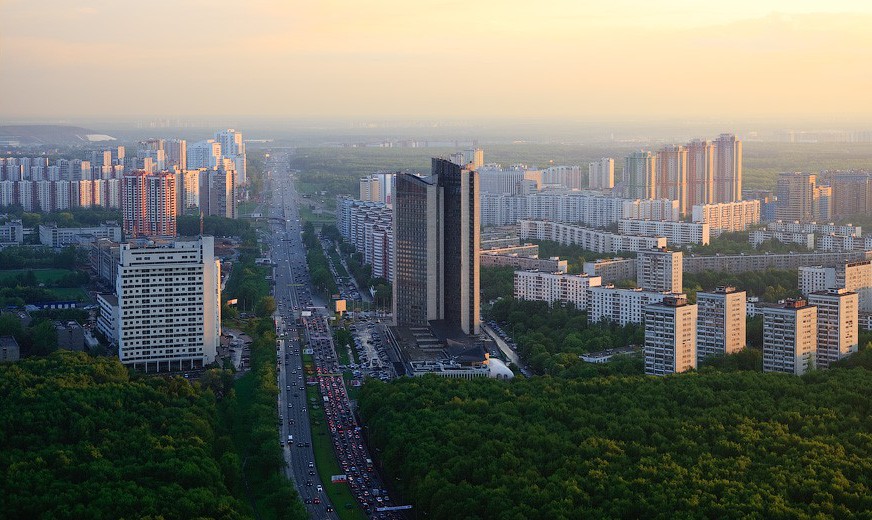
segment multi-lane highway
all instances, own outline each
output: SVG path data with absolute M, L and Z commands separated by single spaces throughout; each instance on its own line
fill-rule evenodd
M 302 355 L 296 321 L 302 307 L 311 305 L 311 296 L 308 289 L 308 273 L 300 234 L 301 230 L 295 206 L 292 202 L 293 194 L 289 176 L 287 155 L 279 154 L 270 158 L 271 184 L 273 200 L 270 211 L 272 233 L 270 254 L 274 264 L 274 294 L 277 302 L 276 331 L 279 338 L 277 346 L 277 357 L 279 396 L 277 405 L 281 422 L 279 442 L 283 444 L 288 476 L 292 479 L 312 518 L 337 518 L 333 507 L 323 489 L 323 485 L 316 470 L 314 454 L 312 447 L 312 434 L 308 417 Z
M 301 236 L 301 227 L 293 184 L 290 179 L 288 155 L 279 153 L 272 156 L 269 163 L 272 202 L 269 213 L 272 233 L 270 254 L 272 259 L 277 310 L 276 315 L 278 382 L 280 391 L 277 405 L 281 422 L 280 434 L 287 466 L 287 476 L 292 478 L 312 518 L 338 518 L 323 488 L 325 483 L 320 480 L 315 463 L 306 398 L 306 382 L 300 340 L 304 337 L 307 347 L 312 349 L 315 372 L 311 383 L 318 384 L 323 398 L 323 406 L 337 462 L 345 473 L 348 486 L 363 510 L 373 518 L 385 519 L 401 518 L 398 512 L 382 510 L 394 506 L 374 468 L 349 402 L 343 379 L 338 369 L 334 342 L 325 312 L 308 315 L 313 308 L 306 258 Z

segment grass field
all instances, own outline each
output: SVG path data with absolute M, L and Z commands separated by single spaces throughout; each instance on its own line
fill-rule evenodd
M 10 278 L 26 273 L 28 271 L 33 271 L 36 278 L 40 283 L 49 283 L 57 281 L 65 276 L 74 272 L 74 271 L 67 269 L 50 268 L 48 269 L 24 269 L 0 270 L 0 280 L 4 280 Z
M 58 300 L 69 301 L 89 301 L 90 297 L 86 291 L 80 288 L 51 288 L 50 291 L 57 295 Z

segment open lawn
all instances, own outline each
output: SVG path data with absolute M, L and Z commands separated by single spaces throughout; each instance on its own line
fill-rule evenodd
M 36 278 L 40 283 L 52 283 L 76 271 L 66 269 L 48 268 L 50 269 L 22 269 L 0 270 L 0 280 L 11 278 L 24 274 L 28 271 L 33 271 Z
M 55 294 L 59 301 L 90 301 L 90 298 L 87 292 L 81 288 L 52 288 L 48 289 Z

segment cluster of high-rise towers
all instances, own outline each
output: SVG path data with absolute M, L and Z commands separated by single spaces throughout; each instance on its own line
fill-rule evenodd
M 742 142 L 731 134 L 721 134 L 716 140 L 695 139 L 684 145 L 668 145 L 656 152 L 646 151 L 633 152 L 626 157 L 621 183 L 618 187 L 626 198 L 678 200 L 680 214 L 688 214 L 694 205 L 711 204 L 739 201 L 742 197 Z

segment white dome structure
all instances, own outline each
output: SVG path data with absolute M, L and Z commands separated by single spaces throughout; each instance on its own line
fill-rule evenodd
M 489 373 L 488 377 L 498 379 L 512 379 L 514 376 L 513 372 L 509 369 L 503 361 L 499 359 L 491 357 L 488 361 Z

